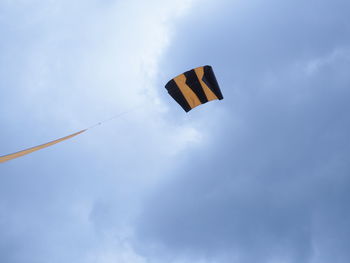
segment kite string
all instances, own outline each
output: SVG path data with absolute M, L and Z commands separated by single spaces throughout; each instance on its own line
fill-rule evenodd
M 123 115 L 125 115 L 141 107 L 143 105 L 140 105 L 132 108 L 126 111 L 120 113 L 109 118 L 99 122 L 87 128 L 73 134 L 57 139 L 53 141 L 36 146 L 10 154 L 6 155 L 0 156 L 0 163 L 8 161 L 28 154 L 33 152 L 50 146 L 65 140 L 73 137 L 84 132 L 89 129 L 91 129 L 104 123 L 110 121 L 114 119 L 119 118 Z
M 96 123 L 96 124 L 93 125 L 85 129 L 88 130 L 94 128 L 101 125 L 105 123 L 121 117 L 121 116 L 126 115 L 142 107 L 144 107 L 144 105 L 138 105 L 140 106 L 136 106 L 128 110 L 117 114 L 109 118 Z

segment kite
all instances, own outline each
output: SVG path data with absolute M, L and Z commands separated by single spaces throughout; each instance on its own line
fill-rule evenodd
M 167 83 L 165 87 L 176 102 L 187 112 L 196 107 L 209 101 L 216 100 L 222 100 L 223 96 L 211 66 L 207 66 L 199 67 L 185 72 L 172 79 Z
M 212 100 L 222 100 L 223 98 L 221 91 L 211 66 L 207 65 L 190 70 L 170 80 L 165 87 L 176 102 L 187 112 L 200 105 Z M 0 163 L 1 163 L 26 155 L 74 137 L 90 129 L 107 121 L 109 121 L 129 112 L 127 111 L 104 121 L 98 123 L 88 128 L 58 139 L 33 147 L 10 154 L 2 156 L 0 156 Z

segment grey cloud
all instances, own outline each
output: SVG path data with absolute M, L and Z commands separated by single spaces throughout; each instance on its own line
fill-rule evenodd
M 195 262 L 306 262 L 311 263 L 348 262 L 349 211 L 347 205 L 349 198 L 349 79 L 348 75 L 349 61 L 349 4 L 345 1 L 272 1 L 200 1 L 177 28 L 161 66 L 162 71 L 157 77 L 160 97 L 172 108 L 162 116 L 151 113 L 152 125 L 147 114 L 137 116 L 144 121 L 132 120 L 92 131 L 76 139 L 74 143 L 63 144 L 15 162 L 7 163 L 0 167 L 0 261 L 8 263 L 25 262 L 146 262 Z M 0 28 L 8 41 L 1 41 L 2 57 L 0 64 L 1 85 L 8 88 L 2 91 L 0 98 L 1 118 L 5 128 L 1 130 L 2 152 L 12 151 L 14 145 L 34 145 L 61 133 L 65 133 L 68 117 L 73 123 L 77 114 L 91 120 L 91 116 L 99 117 L 117 104 L 112 97 L 105 99 L 98 112 L 88 103 L 95 100 L 95 84 L 89 81 L 96 78 L 98 82 L 114 74 L 114 68 L 104 76 L 85 79 L 87 68 L 81 69 L 79 62 L 90 67 L 94 59 L 85 55 L 107 43 L 120 45 L 117 32 L 112 42 L 107 41 L 115 26 L 106 24 L 114 14 L 105 15 L 112 2 L 105 1 L 97 13 L 92 0 L 82 19 L 75 17 L 81 10 L 78 2 L 61 26 L 60 17 L 65 9 L 34 6 L 26 12 L 2 5 L 1 19 L 11 25 Z M 225 94 L 225 100 L 211 103 L 187 115 L 168 97 L 162 85 L 172 76 L 200 64 L 212 64 Z M 168 152 L 169 145 L 176 146 L 172 139 L 163 136 L 188 123 L 202 132 L 206 143 L 171 157 Z M 34 88 L 41 78 L 55 86 L 38 90 L 39 95 L 56 105 L 46 117 L 32 116 L 41 112 L 32 101 L 21 71 Z M 141 14 L 138 0 L 126 9 L 135 13 L 132 28 L 145 32 L 136 18 Z M 104 57 L 92 71 L 102 65 L 107 69 L 114 65 L 108 52 L 95 55 Z M 122 43 L 129 48 L 129 42 L 143 47 L 135 30 L 130 38 L 126 37 Z M 39 68 L 47 62 L 51 62 L 49 76 Z M 90 26 L 100 21 L 93 31 L 97 37 L 89 38 Z M 131 235 L 136 249 L 143 257 L 136 255 L 129 243 Z M 117 97 L 129 94 L 123 84 Z M 81 91 L 90 93 L 85 99 L 78 96 Z M 113 90 L 118 82 L 106 83 Z M 88 48 L 79 53 L 78 48 L 86 44 Z M 130 53 L 123 62 L 135 59 Z M 142 207 L 139 201 L 150 195 Z M 15 103 L 19 103 L 20 111 L 13 110 Z M 69 9 L 68 2 L 57 2 Z M 164 116 L 170 117 L 166 123 L 161 121 Z M 125 25 L 123 34 L 131 30 Z M 68 96 L 65 106 L 60 102 Z M 29 68 L 33 59 L 33 73 Z M 75 22 L 76 29 L 68 25 Z M 82 100 L 81 106 L 73 102 Z M 124 10 L 122 5 L 114 10 Z M 65 45 L 67 38 L 72 45 Z M 100 16 L 108 18 L 101 22 Z M 85 76 L 72 77 L 79 73 Z M 45 124 L 55 122 L 49 127 Z
M 196 259 L 205 258 L 210 262 L 290 262 L 346 262 L 349 258 L 348 246 L 349 212 L 349 162 L 350 144 L 348 138 L 350 130 L 349 112 L 350 80 L 347 73 L 350 64 L 349 55 L 349 25 L 347 15 L 350 5 L 343 1 L 286 1 L 255 1 L 248 4 L 221 2 L 218 9 L 200 9 L 201 15 L 187 19 L 177 34 L 180 40 L 169 49 L 169 56 L 180 55 L 188 59 L 164 67 L 169 71 L 191 66 L 195 62 L 199 64 L 212 64 L 216 71 L 226 99 L 222 102 L 226 114 L 203 112 L 200 118 L 218 118 L 215 129 L 210 130 L 211 143 L 193 152 L 181 168 L 173 172 L 171 177 L 148 202 L 138 222 L 137 242 L 139 250 L 153 258 L 162 255 L 175 261 L 182 255 L 190 255 Z M 316 65 L 314 71 L 307 70 L 311 65 Z M 164 64 L 170 62 L 166 57 Z

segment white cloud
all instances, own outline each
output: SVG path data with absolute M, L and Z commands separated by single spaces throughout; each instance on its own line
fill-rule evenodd
M 171 40 L 176 21 L 190 10 L 192 1 L 188 0 L 168 1 L 65 1 L 31 1 L 9 1 L 1 4 L 6 10 L 6 15 L 2 17 L 9 27 L 9 33 L 6 42 L 2 44 L 8 54 L 0 72 L 6 72 L 14 89 L 9 89 L 7 96 L 12 99 L 7 106 L 7 118 L 15 120 L 7 126 L 7 130 L 15 129 L 21 121 L 26 120 L 21 129 L 29 132 L 18 132 L 12 136 L 24 136 L 22 145 L 38 144 L 84 127 L 139 105 L 143 107 L 113 122 L 106 123 L 103 127 L 92 130 L 73 141 L 6 164 L 3 174 L 14 176 L 2 182 L 3 186 L 24 174 L 20 165 L 27 164 L 26 173 L 29 177 L 23 184 L 30 188 L 37 189 L 36 197 L 7 191 L 0 194 L 4 204 L 0 209 L 2 215 L 6 214 L 5 222 L 0 228 L 21 250 L 21 256 L 27 258 L 27 262 L 43 262 L 42 256 L 52 262 L 81 256 L 82 262 L 117 262 L 142 263 L 147 261 L 132 250 L 127 240 L 132 233 L 130 218 L 137 212 L 139 199 L 147 193 L 146 189 L 156 183 L 164 170 L 172 166 L 174 156 L 199 140 L 201 134 L 189 124 L 179 124 L 169 121 L 166 115 L 168 106 L 164 105 L 158 94 L 165 91 L 164 87 L 157 87 L 161 70 L 157 65 Z M 31 239 L 31 249 L 24 246 L 18 239 Z M 15 143 L 22 139 L 17 137 L 8 147 L 12 148 L 19 147 Z M 25 228 L 20 221 L 9 218 L 26 218 Z M 82 244 L 73 249 L 70 244 L 76 241 Z M 12 199 L 16 199 L 17 203 L 12 203 L 12 212 L 8 210 Z M 50 244 L 60 244 L 60 249 L 55 250 Z M 36 235 L 27 231 L 27 227 L 35 229 Z M 38 213 L 30 212 L 23 207 L 30 207 Z M 4 64 L 11 62 L 15 65 L 5 68 Z M 46 255 L 41 255 L 37 252 L 47 249 Z M 13 229 L 17 229 L 15 237 L 11 234 Z M 32 141 L 26 142 L 25 137 L 31 137 Z M 103 219 L 106 212 L 108 219 Z M 42 209 L 48 212 L 39 213 Z
M 350 49 L 348 48 L 335 48 L 335 49 L 325 55 L 321 57 L 315 58 L 307 62 L 305 69 L 305 72 L 309 75 L 313 75 L 319 73 L 319 70 L 340 60 L 341 61 L 350 61 Z

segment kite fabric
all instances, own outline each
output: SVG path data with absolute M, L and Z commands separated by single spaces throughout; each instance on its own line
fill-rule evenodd
M 37 146 L 30 148 L 14 153 L 2 156 L 0 156 L 0 163 L 4 162 L 20 157 L 28 154 L 41 149 L 51 146 L 62 141 L 67 140 L 80 134 L 86 131 L 88 129 L 85 129 L 78 132 L 72 134 L 53 141 Z
M 222 100 L 223 98 L 221 91 L 216 79 L 215 75 L 211 66 L 206 65 L 206 66 L 199 67 L 185 72 L 170 80 L 165 86 L 165 87 L 172 98 L 187 112 L 196 107 L 209 101 L 214 100 Z
M 21 151 L 6 155 L 2 156 L 0 156 L 0 163 L 1 163 L 20 157 L 31 153 L 42 149 L 53 145 L 60 142 L 67 140 L 80 134 L 86 131 L 96 127 L 102 124 L 110 121 L 120 117 L 123 115 L 127 114 L 139 107 L 135 107 L 129 110 L 118 114 L 108 119 L 99 122 L 89 127 L 80 131 L 67 136 L 61 138 L 41 145 L 26 149 Z

